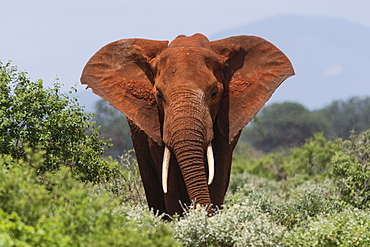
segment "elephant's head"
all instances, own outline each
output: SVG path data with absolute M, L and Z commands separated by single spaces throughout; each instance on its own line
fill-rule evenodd
M 155 41 L 143 39 L 126 39 L 114 42 L 102 48 L 90 59 L 83 72 L 81 82 L 91 87 L 95 93 L 108 101 L 123 113 L 153 140 L 164 148 L 163 177 L 163 190 L 167 192 L 167 169 L 171 152 L 177 160 L 190 198 L 189 199 L 203 205 L 209 205 L 211 201 L 207 184 L 212 183 L 213 173 L 212 162 L 212 144 L 215 126 L 227 142 L 231 143 L 241 130 L 255 115 L 259 111 L 275 90 L 286 78 L 294 74 L 290 61 L 280 50 L 270 43 L 260 38 L 251 36 L 238 36 L 211 42 L 202 34 L 196 34 L 190 37 L 180 36 L 169 44 L 165 41 Z M 207 179 L 207 169 L 209 174 Z M 206 168 L 207 163 L 210 167 Z

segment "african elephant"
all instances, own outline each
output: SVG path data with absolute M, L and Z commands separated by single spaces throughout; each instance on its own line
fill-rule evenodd
M 208 213 L 212 214 L 215 208 L 221 207 L 229 182 L 233 150 L 239 138 L 242 128 L 255 116 L 279 85 L 287 78 L 295 74 L 290 61 L 278 48 L 261 38 L 252 36 L 237 36 L 210 42 L 202 33 L 188 37 L 181 35 L 171 42 L 142 39 L 124 39 L 109 44 L 100 49 L 87 63 L 82 73 L 81 82 L 88 85 L 95 93 L 111 103 L 127 117 L 142 179 L 149 207 L 160 213 L 174 214 L 183 212 L 183 205 L 193 203 L 206 206 Z

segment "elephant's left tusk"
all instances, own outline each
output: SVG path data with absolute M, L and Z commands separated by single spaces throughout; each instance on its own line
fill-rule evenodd
M 207 154 L 208 168 L 209 174 L 208 181 L 208 185 L 212 184 L 214 177 L 214 160 L 213 151 L 211 143 L 210 143 L 207 148 Z
M 162 185 L 164 193 L 167 193 L 167 187 L 168 175 L 170 159 L 170 151 L 166 145 L 165 147 L 163 159 L 162 172 Z

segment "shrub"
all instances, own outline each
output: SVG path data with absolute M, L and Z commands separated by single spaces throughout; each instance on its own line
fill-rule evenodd
M 230 181 L 228 189 L 226 196 L 234 194 L 242 194 L 246 195 L 254 191 L 264 191 L 271 195 L 275 195 L 281 192 L 280 184 L 273 180 L 261 177 L 247 173 L 239 173 L 237 174 L 231 174 Z
M 318 215 L 340 210 L 340 204 L 337 199 L 339 198 L 333 192 L 333 186 L 329 181 L 325 184 L 323 183 L 318 185 L 311 182 L 307 182 L 295 188 L 281 188 L 286 185 L 279 182 L 275 182 L 267 179 L 259 178 L 248 175 L 248 181 L 237 189 L 235 193 L 227 198 L 227 204 L 238 204 L 248 202 L 248 205 L 256 208 L 261 212 L 269 215 L 273 221 L 286 227 L 289 229 L 297 225 L 305 224 L 307 220 Z
M 279 226 L 270 221 L 269 216 L 260 212 L 254 207 L 241 203 L 228 206 L 213 217 L 209 218 L 203 208 L 199 207 L 188 210 L 184 219 L 174 222 L 174 233 L 177 240 L 185 246 L 272 246 L 276 246 L 281 240 L 285 231 L 284 227 Z
M 233 162 L 232 169 L 232 174 L 243 173 L 249 173 L 257 176 L 274 180 L 278 181 L 286 178 L 285 177 L 284 171 L 282 167 L 286 158 L 283 152 L 279 153 L 270 153 L 258 158 L 253 158 L 242 160 L 238 160 L 235 162 Z
M 44 89 L 42 80 L 32 82 L 25 72 L 18 72 L 16 67 L 12 66 L 8 63 L 4 65 L 0 60 L 0 153 L 8 154 L 17 159 L 21 158 L 26 159 L 24 151 L 25 145 L 35 150 L 40 149 L 45 150 L 44 161 L 41 166 L 37 167 L 38 172 L 54 171 L 63 166 L 69 166 L 73 172 L 83 174 L 82 178 L 91 181 L 103 181 L 114 175 L 116 169 L 110 166 L 107 162 L 100 158 L 105 146 L 110 144 L 105 140 L 100 138 L 98 130 L 90 120 L 92 116 L 85 114 L 75 98 L 70 98 L 69 94 L 60 92 L 61 85 L 55 82 L 51 88 Z
M 350 247 L 361 246 L 370 246 L 370 215 L 368 212 L 354 209 L 346 209 L 341 212 L 335 212 L 318 216 L 317 218 L 310 221 L 303 227 L 298 227 L 289 232 L 287 232 L 283 242 L 285 246 L 337 246 L 346 246 Z
M 332 161 L 332 173 L 337 185 L 337 189 L 341 196 L 342 200 L 356 207 L 363 208 L 370 208 L 370 130 L 357 134 L 352 133 L 349 140 L 339 142 L 342 147 L 342 151 L 337 152 Z
M 233 165 L 232 172 L 234 173 L 241 173 L 245 172 L 262 177 L 279 181 L 291 178 L 300 175 L 302 183 L 309 178 L 317 177 L 317 179 L 324 180 L 329 174 L 330 161 L 336 151 L 340 150 L 340 148 L 335 142 L 327 140 L 322 133 L 315 133 L 313 137 L 307 139 L 306 143 L 301 147 L 296 147 L 289 150 L 276 153 L 270 153 L 258 158 L 247 159 L 243 161 L 238 161 Z
M 323 175 L 325 178 L 329 174 L 330 160 L 334 155 L 336 151 L 340 150 L 340 148 L 335 142 L 327 140 L 323 135 L 323 133 L 315 133 L 313 137 L 308 138 L 305 144 L 300 148 L 294 148 L 292 149 L 289 161 L 283 167 L 288 177 L 289 176 L 293 176 L 296 174 L 304 174 L 310 177 L 319 175 Z
M 138 212 L 140 219 L 147 223 L 140 225 L 140 221 L 128 217 L 127 208 L 120 206 L 119 200 L 112 198 L 110 194 L 101 190 L 97 193 L 96 186 L 89 182 L 81 182 L 71 177 L 70 167 L 63 167 L 56 172 L 46 172 L 41 176 L 37 175 L 31 165 L 23 160 L 16 160 L 9 156 L 0 156 L 0 202 L 0 246 L 177 246 L 169 227 L 148 212 Z M 29 153 L 34 162 L 43 162 L 40 154 L 33 155 Z M 3 168 L 6 161 L 8 168 Z
M 295 226 L 304 225 L 313 217 L 320 215 L 324 215 L 331 212 L 336 212 L 341 210 L 340 204 L 335 199 L 335 195 L 330 194 L 330 191 L 322 185 L 319 186 L 311 183 L 302 185 L 296 189 L 288 192 L 282 196 L 280 202 L 274 203 L 274 205 L 270 211 L 272 218 L 289 229 Z
M 107 191 L 111 192 L 113 197 L 117 198 L 121 201 L 126 204 L 137 205 L 147 205 L 143 184 L 142 183 L 138 166 L 136 159 L 134 157 L 134 153 L 133 149 L 128 151 L 124 151 L 122 155 L 119 157 L 119 161 L 112 159 L 111 158 L 110 162 L 115 163 L 118 167 L 117 175 L 112 178 L 108 181 L 97 185 L 102 191 Z

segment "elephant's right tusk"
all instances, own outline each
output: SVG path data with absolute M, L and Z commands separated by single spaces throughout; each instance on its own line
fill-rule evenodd
M 170 159 L 170 151 L 166 145 L 165 147 L 163 159 L 162 172 L 162 185 L 164 193 L 167 193 L 167 187 L 168 175 Z
M 208 181 L 208 185 L 212 184 L 214 177 L 214 160 L 213 151 L 211 143 L 210 143 L 207 148 L 207 154 L 208 168 L 209 174 Z

